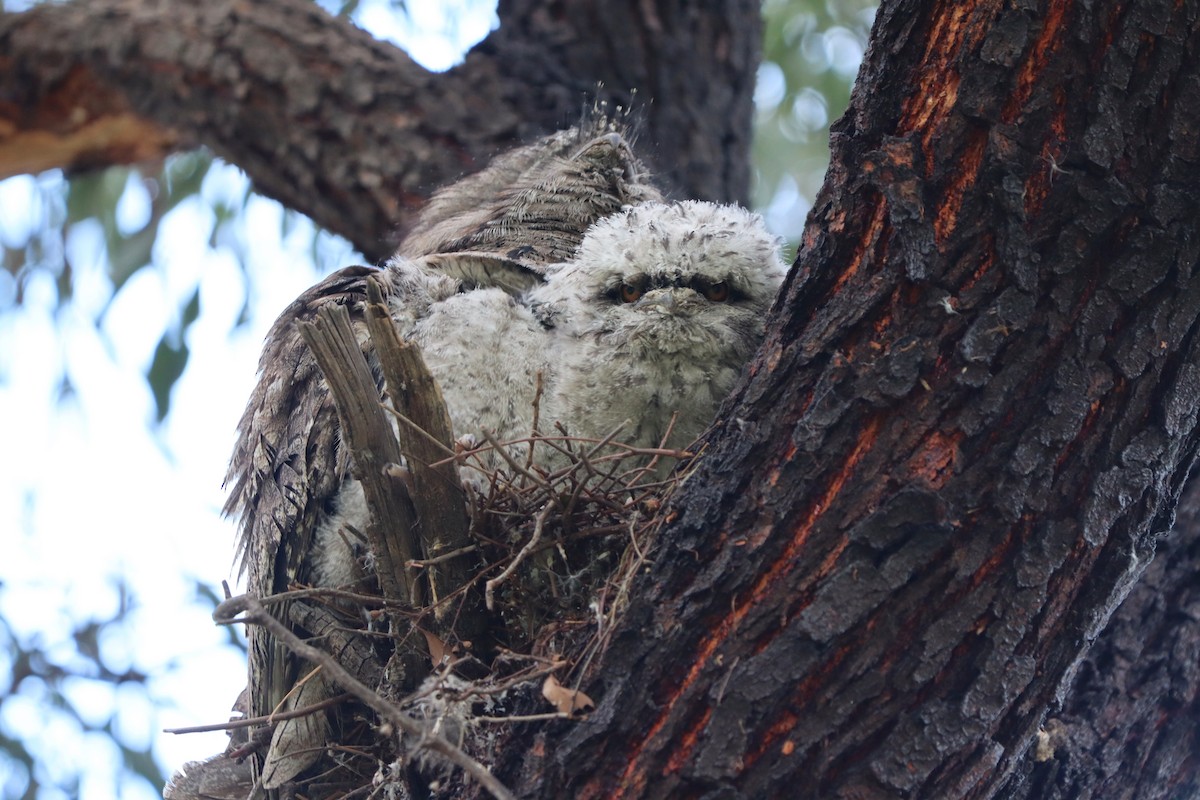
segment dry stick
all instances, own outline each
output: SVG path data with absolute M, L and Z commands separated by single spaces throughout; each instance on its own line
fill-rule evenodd
M 587 476 L 582 479 L 577 481 L 564 505 L 564 510 L 563 515 L 566 517 L 573 513 L 576 505 L 587 484 Z M 573 472 L 579 465 L 583 465 L 588 473 L 593 473 L 591 466 L 587 462 L 586 456 L 581 453 L 576 458 L 578 459 L 573 467 Z
M 306 588 L 291 589 L 279 592 L 259 599 L 266 606 L 270 606 L 285 603 L 293 600 L 301 599 L 342 600 L 375 607 L 385 607 L 390 603 L 384 598 L 374 594 L 366 594 L 333 587 L 310 587 Z M 409 609 L 408 603 L 404 602 L 402 608 Z
M 284 695 L 272 710 L 267 716 L 270 723 L 274 723 L 276 714 L 282 709 L 288 700 L 297 695 L 310 680 L 316 678 L 320 673 L 322 669 L 318 666 L 311 669 L 292 685 L 288 692 Z
M 398 637 L 408 625 L 402 604 L 416 610 L 424 606 L 423 586 L 415 570 L 405 565 L 418 555 L 412 510 L 397 482 L 387 475 L 387 466 L 402 462 L 398 441 L 379 401 L 379 389 L 350 321 L 349 311 L 342 305 L 327 304 L 319 309 L 314 323 L 301 322 L 297 325 L 322 370 L 335 404 L 343 440 L 352 454 L 353 474 L 361 483 L 368 511 L 366 538 L 375 559 L 375 570 L 391 624 L 390 633 L 397 637 L 392 659 L 397 663 L 394 674 L 408 687 L 417 685 L 430 669 L 427 645 L 421 636 L 408 643 Z
M 468 688 L 461 688 L 455 691 L 445 687 L 441 690 L 449 694 L 454 693 L 458 698 L 476 697 L 483 698 L 503 694 L 510 691 L 515 687 L 530 683 L 553 673 L 563 665 L 559 664 L 553 667 L 528 667 L 491 685 L 481 686 L 477 683 L 470 684 Z
M 478 546 L 473 544 L 462 548 L 447 552 L 437 557 L 433 558 L 418 560 L 413 560 L 409 562 L 409 566 L 416 568 L 422 568 L 443 563 L 449 560 L 478 551 Z
M 665 448 L 667 441 L 672 433 L 678 418 L 678 412 L 672 414 L 665 431 L 659 442 L 659 448 Z M 644 468 L 645 470 L 650 471 L 656 467 L 660 459 L 656 454 Z M 640 472 L 633 480 L 640 476 Z
M 586 441 L 595 441 L 594 446 L 586 453 L 589 457 L 593 456 L 600 452 L 603 448 L 609 445 L 612 441 L 624 428 L 631 423 L 628 419 L 619 424 L 609 433 L 597 441 L 593 440 Z
M 581 451 L 577 454 L 577 460 L 574 468 L 582 467 L 587 476 L 578 482 L 567 504 L 568 510 L 573 510 L 574 506 L 588 481 L 592 479 L 603 478 L 605 488 L 601 489 L 600 494 L 611 494 L 606 488 L 615 482 L 614 473 L 620 467 L 620 463 L 624 456 L 617 460 L 610 471 L 601 475 L 594 466 L 604 460 L 603 456 L 594 459 L 618 434 L 628 423 L 627 419 L 601 439 L 589 450 L 585 452 Z M 589 496 L 595 494 L 589 489 Z
M 448 453 L 453 453 L 453 430 L 441 391 L 415 344 L 403 340 L 396 329 L 377 280 L 369 279 L 367 285 L 366 324 L 384 376 L 388 396 L 399 417 L 412 423 L 398 429 L 400 446 L 412 474 L 414 490 L 411 496 L 417 522 L 419 551 L 405 560 L 406 566 L 414 560 L 431 560 L 452 551 L 459 551 L 471 544 L 466 498 L 461 486 L 456 465 L 429 466 Z M 472 570 L 470 560 L 446 562 L 426 571 L 441 635 L 453 633 L 463 640 L 473 640 L 487 629 L 487 617 L 468 593 L 457 608 L 439 602 L 469 581 Z
M 530 539 L 516 555 L 502 573 L 495 578 L 487 581 L 485 587 L 485 596 L 486 606 L 490 612 L 494 607 L 494 592 L 497 587 L 503 584 L 518 566 L 528 555 L 533 549 L 541 537 L 545 523 L 550 513 L 553 509 L 553 505 L 547 504 L 538 514 L 535 521 L 535 526 Z
M 535 392 L 532 404 L 531 438 L 538 435 L 540 423 L 540 405 L 544 389 L 544 378 L 542 370 L 537 370 L 535 378 Z M 535 441 L 530 441 L 527 451 L 526 464 L 526 469 L 531 469 L 534 463 L 534 453 Z
M 473 722 L 490 723 L 497 723 L 499 724 L 521 722 L 536 722 L 560 719 L 575 719 L 571 715 L 560 712 L 547 712 L 547 713 L 527 715 L 516 715 L 504 717 L 482 716 L 473 717 Z
M 333 681 L 402 731 L 418 738 L 422 746 L 442 756 L 473 778 L 494 797 L 500 800 L 516 800 L 515 796 L 481 764 L 442 736 L 432 733 L 416 720 L 358 680 L 327 653 L 308 644 L 265 610 L 262 604 L 252 597 L 244 595 L 221 603 L 213 613 L 214 620 L 221 624 L 241 623 L 262 625 L 273 636 L 302 658 L 319 665 Z
M 613 453 L 594 459 L 596 463 L 612 460 L 619 460 L 632 456 L 662 456 L 678 458 L 687 458 L 696 454 L 691 451 L 656 447 L 640 447 L 621 442 L 592 437 L 564 435 L 544 435 L 516 438 L 499 443 L 507 446 L 526 443 L 539 443 L 553 446 L 570 459 L 573 453 L 570 448 L 560 447 L 558 443 L 601 444 L 622 452 Z M 472 456 L 495 449 L 488 443 L 463 452 L 445 456 L 441 460 L 431 463 L 430 467 L 438 467 L 448 463 L 461 461 Z M 571 467 L 562 468 L 569 471 Z
M 164 733 L 182 734 L 233 730 L 302 717 L 336 706 L 353 696 L 349 693 L 343 693 L 289 712 L 278 712 L 273 714 L 254 717 L 246 717 L 221 723 L 179 728 L 163 729 Z
M 525 478 L 535 485 L 548 488 L 547 482 L 531 470 L 527 469 L 516 461 L 508 451 L 506 444 L 499 442 L 487 429 L 480 432 L 486 441 L 496 454 L 500 456 L 513 471 L 515 475 L 519 475 Z
M 443 459 L 426 465 L 432 469 L 459 460 L 459 454 L 432 436 L 416 422 L 398 411 L 393 407 L 385 406 L 384 410 L 403 424 L 415 434 L 419 436 L 443 453 Z
M 300 332 L 315 356 L 329 386 L 336 406 L 343 439 L 352 450 L 355 476 L 362 484 L 370 514 L 366 535 L 376 561 L 381 592 L 387 600 L 406 602 L 415 609 L 424 605 L 419 583 L 404 565 L 418 555 L 412 532 L 412 516 L 407 504 L 396 492 L 394 484 L 385 477 L 384 469 L 388 464 L 401 462 L 401 453 L 392 428 L 379 405 L 379 392 L 351 325 L 345 306 L 326 304 L 318 310 L 315 323 L 299 322 Z

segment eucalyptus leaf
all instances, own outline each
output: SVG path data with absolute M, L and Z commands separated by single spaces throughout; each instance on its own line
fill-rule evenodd
M 154 396 L 156 407 L 156 422 L 162 423 L 170 411 L 170 392 L 186 367 L 189 355 L 188 347 L 177 334 L 166 332 L 157 345 L 153 359 L 147 374 L 147 380 Z

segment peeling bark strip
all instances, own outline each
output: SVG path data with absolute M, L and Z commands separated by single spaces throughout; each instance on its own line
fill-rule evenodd
M 690 198 L 745 202 L 749 192 L 748 158 L 754 74 L 759 60 L 761 32 L 756 0 L 737 0 L 649 11 L 638 1 L 579 0 L 550 15 L 541 0 L 510 0 L 499 5 L 500 27 L 472 52 L 464 64 L 443 74 L 427 73 L 399 50 L 324 12 L 310 0 L 180 2 L 167 1 L 90 0 L 86 3 L 41 5 L 21 14 L 0 14 L 0 176 L 59 167 L 73 170 L 157 160 L 180 148 L 206 147 L 245 170 L 257 189 L 348 239 L 372 261 L 389 257 L 414 212 L 435 188 L 484 165 L 497 152 L 575 123 L 595 95 L 612 106 L 629 104 L 636 89 L 636 116 L 644 121 L 643 146 L 663 182 Z
M 600 705 L 589 721 L 514 759 L 498 773 L 536 778 L 537 796 L 636 797 L 986 798 L 1048 757 L 1070 764 L 1060 724 L 1038 732 L 1046 710 L 1063 696 L 1088 647 L 1148 562 L 1197 453 L 1196 417 L 1200 399 L 1200 195 L 1194 191 L 1200 152 L 1200 10 L 1173 0 L 1023 3 L 908 1 L 884 4 L 848 115 L 835 129 L 833 163 L 767 344 L 700 468 L 676 502 L 679 516 L 595 683 L 583 687 Z M 1193 758 L 1156 797 L 1198 785 Z M 1157 768 L 1155 764 L 1123 762 L 1126 790 Z

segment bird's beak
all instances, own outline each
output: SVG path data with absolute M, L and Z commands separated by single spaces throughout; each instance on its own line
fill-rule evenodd
M 661 311 L 665 312 L 674 311 L 676 304 L 676 300 L 674 290 L 668 288 L 652 290 L 646 293 L 634 303 L 634 307 L 641 309 L 643 308 L 648 309 L 654 307 Z

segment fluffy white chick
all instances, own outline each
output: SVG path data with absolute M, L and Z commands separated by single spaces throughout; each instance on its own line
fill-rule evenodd
M 639 446 L 684 447 L 704 430 L 762 338 L 765 317 L 785 272 L 778 239 L 768 232 L 759 216 L 739 207 L 696 201 L 642 204 L 603 219 L 590 227 L 574 259 L 549 270 L 545 283 L 529 292 L 529 303 L 550 330 L 552 376 L 542 417 L 562 422 L 574 436 L 604 437 L 627 420 L 616 439 Z

